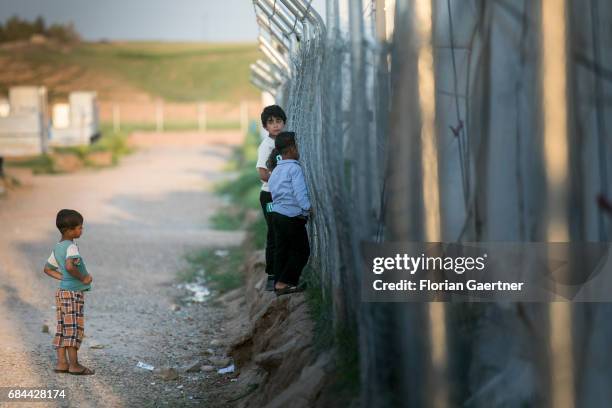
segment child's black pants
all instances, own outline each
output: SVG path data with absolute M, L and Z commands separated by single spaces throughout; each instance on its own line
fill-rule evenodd
M 266 209 L 267 204 L 272 202 L 272 196 L 270 192 L 264 191 L 260 191 L 260 202 L 264 216 L 267 226 L 267 233 L 265 253 L 266 263 L 266 273 L 269 275 L 274 275 L 274 266 L 275 238 L 271 217 L 271 213 L 267 212 Z
M 274 272 L 276 282 L 282 282 L 291 285 L 297 285 L 299 281 L 301 273 L 308 260 L 310 253 L 310 249 L 306 227 L 306 219 L 298 217 L 288 217 L 278 213 L 271 212 L 275 241 Z

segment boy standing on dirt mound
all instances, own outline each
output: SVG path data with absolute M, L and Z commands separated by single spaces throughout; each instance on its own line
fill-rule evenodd
M 256 166 L 262 183 L 260 195 L 260 202 L 267 226 L 267 234 L 265 254 L 266 260 L 266 269 L 267 279 L 266 290 L 270 291 L 274 291 L 274 254 L 276 245 L 271 216 L 266 210 L 267 205 L 272 202 L 272 196 L 269 189 L 268 180 L 271 174 L 267 167 L 266 163 L 271 153 L 275 146 L 275 137 L 282 132 L 286 123 L 286 114 L 280 106 L 276 105 L 271 105 L 264 108 L 261 114 L 261 122 L 264 129 L 268 131 L 268 136 L 263 139 L 258 148 L 258 158 Z
M 308 261 L 310 254 L 310 246 L 306 226 L 308 219 L 312 214 L 312 209 L 309 197 L 308 189 L 299 160 L 299 153 L 294 132 L 281 132 L 275 139 L 275 148 L 270 156 L 271 167 L 275 167 L 269 180 L 269 185 L 273 200 L 269 207 L 269 211 L 272 221 L 276 243 L 274 267 L 275 271 L 275 291 L 277 295 L 284 295 L 303 291 L 304 286 L 298 286 L 301 274 Z
M 94 371 L 78 363 L 78 352 L 84 336 L 84 307 L 85 297 L 84 292 L 91 289 L 92 276 L 88 272 L 74 240 L 81 236 L 83 227 L 83 216 L 75 210 L 63 209 L 58 212 L 56 219 L 56 225 L 61 234 L 61 240 L 55 246 L 44 268 L 46 274 L 61 281 L 55 297 L 57 322 L 53 345 L 57 351 L 58 362 L 55 371 L 57 373 L 68 373 L 74 375 L 93 375 Z

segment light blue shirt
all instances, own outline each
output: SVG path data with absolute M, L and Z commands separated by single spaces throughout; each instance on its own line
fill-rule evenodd
M 307 216 L 311 206 L 308 195 L 308 191 L 300 164 L 297 160 L 288 159 L 279 161 L 277 165 L 272 172 L 268 182 L 273 201 L 272 206 L 272 211 L 290 217 L 295 217 L 300 215 Z

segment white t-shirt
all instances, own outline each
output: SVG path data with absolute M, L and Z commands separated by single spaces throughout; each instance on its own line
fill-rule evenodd
M 266 162 L 275 146 L 275 141 L 270 136 L 266 136 L 259 145 L 258 150 L 258 158 L 256 168 L 260 168 L 267 169 Z M 264 191 L 269 192 L 269 188 L 267 182 L 262 181 L 262 185 L 261 190 Z

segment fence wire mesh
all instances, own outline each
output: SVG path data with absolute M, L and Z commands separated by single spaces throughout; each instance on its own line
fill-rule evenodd
M 555 241 L 551 225 L 561 225 L 569 241 L 608 241 L 610 236 L 610 167 L 607 162 L 612 153 L 612 136 L 608 132 L 612 92 L 612 4 L 598 0 L 538 1 L 362 0 L 327 0 L 325 28 L 305 16 L 311 5 L 301 1 L 254 1 L 281 10 L 266 17 L 294 16 L 294 30 L 289 31 L 290 48 L 283 55 L 290 67 L 282 73 L 287 79 L 272 91 L 288 113 L 288 129 L 297 132 L 300 153 L 315 211 L 310 228 L 313 268 L 333 308 L 334 324 L 353 328 L 358 333 L 363 407 L 406 406 L 559 406 L 605 406 L 612 392 L 602 384 L 612 378 L 612 372 L 596 361 L 611 358 L 604 345 L 612 338 L 611 331 L 601 327 L 611 306 L 606 304 L 574 305 L 565 309 L 546 304 L 377 304 L 360 302 L 360 244 L 364 241 Z M 561 77 L 555 78 L 550 70 L 550 21 L 562 26 Z M 551 163 L 564 154 L 550 150 L 551 142 L 567 145 L 566 177 L 556 184 L 550 180 Z M 551 134 L 548 113 L 557 103 L 568 116 L 560 134 Z M 548 102 L 551 80 L 568 87 L 560 101 Z M 384 6 L 395 8 L 394 20 L 380 23 Z M 380 33 L 393 25 L 393 39 L 388 43 Z M 560 12 L 551 20 L 551 5 Z M 580 368 L 581 376 L 571 375 Z

